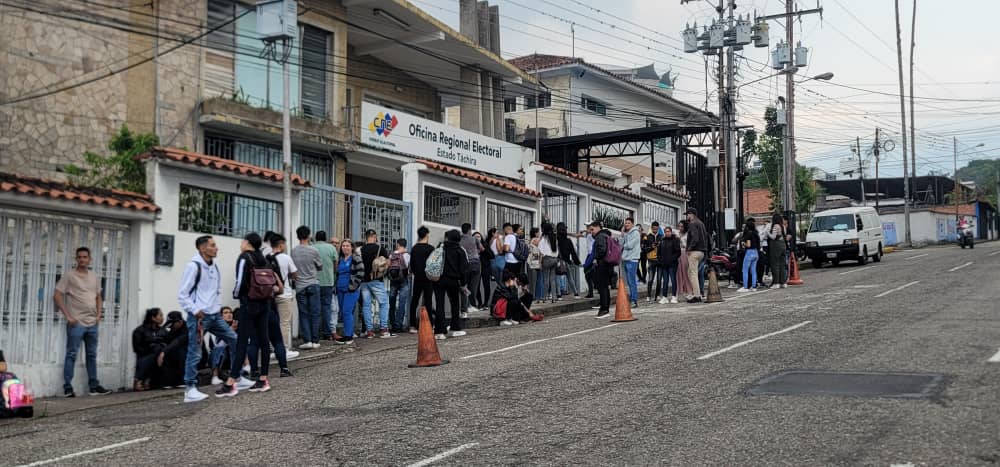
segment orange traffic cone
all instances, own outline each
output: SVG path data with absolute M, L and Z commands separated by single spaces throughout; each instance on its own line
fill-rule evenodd
M 418 331 L 418 347 L 417 362 L 408 366 L 409 368 L 438 366 L 449 363 L 449 361 L 441 359 L 435 339 L 432 325 L 426 307 L 421 307 L 420 314 L 420 321 Z
M 614 319 L 610 320 L 613 322 L 622 322 L 635 321 L 636 319 L 632 314 L 631 309 L 631 305 L 629 297 L 629 292 L 626 286 L 622 275 L 620 274 L 617 288 L 616 307 Z
M 794 254 L 790 254 L 790 272 L 789 279 L 787 283 L 789 285 L 803 285 L 804 283 L 799 274 L 799 269 L 797 264 L 797 260 Z

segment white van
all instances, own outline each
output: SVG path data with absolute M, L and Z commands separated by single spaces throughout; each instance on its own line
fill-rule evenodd
M 805 239 L 806 254 L 811 258 L 814 267 L 819 268 L 828 261 L 836 266 L 843 260 L 856 260 L 862 265 L 866 264 L 869 257 L 876 262 L 880 262 L 883 252 L 884 238 L 881 221 L 875 209 L 871 207 L 849 207 L 829 210 L 817 213 L 813 218 Z

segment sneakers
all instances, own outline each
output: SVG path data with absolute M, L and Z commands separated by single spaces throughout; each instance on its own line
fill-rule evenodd
M 397 337 L 397 335 L 393 333 L 392 333 L 388 330 L 382 330 L 379 337 L 382 339 L 385 339 Z
M 694 296 L 694 297 L 687 299 L 687 303 L 700 303 L 702 302 L 702 298 L 699 296 Z
M 259 380 L 248 390 L 251 392 L 268 392 L 271 388 L 269 384 L 268 380 Z
M 300 354 L 298 351 L 290 350 L 286 350 L 286 359 L 292 359 L 296 358 L 300 356 Z
M 447 338 L 446 334 L 435 334 L 435 340 L 446 340 Z
M 416 334 L 418 333 L 418 329 L 414 327 L 410 327 L 408 333 L 412 334 Z
M 367 339 L 371 339 L 375 338 L 375 333 L 372 331 L 367 331 L 366 333 L 366 337 Z
M 216 389 L 215 395 L 217 398 L 228 397 L 233 397 L 237 395 L 239 391 L 235 385 L 230 386 L 230 385 L 223 384 L 217 391 Z
M 579 294 L 575 295 L 574 294 L 574 299 L 578 300 L 582 298 Z
M 239 390 L 245 390 L 250 388 L 254 386 L 255 382 L 252 380 L 242 377 L 236 381 L 235 387 Z
M 211 382 L 212 385 L 221 385 L 225 382 L 217 376 L 215 376 L 213 375 Z
M 70 388 L 71 389 L 64 389 L 64 397 L 67 398 L 72 398 L 76 397 L 74 390 Z
M 656 298 L 649 296 L 651 297 L 647 297 L 646 302 L 648 303 L 652 303 L 655 299 Z
M 280 370 L 280 374 L 279 377 L 283 378 L 288 377 L 292 377 L 293 375 L 288 368 L 284 368 Z
M 473 306 L 469 306 L 467 310 L 467 313 L 473 313 L 479 311 L 479 310 L 477 307 Z
M 302 344 L 297 347 L 301 350 L 308 350 L 313 349 L 313 344 L 309 342 L 306 342 Z
M 341 345 L 347 345 L 355 343 L 353 337 L 342 337 L 335 341 L 336 344 Z
M 513 321 L 508 319 L 509 320 L 504 320 L 500 322 L 500 325 L 505 326 L 510 326 L 515 324 Z
M 597 319 L 601 319 L 605 318 L 610 317 L 610 311 L 608 310 L 602 310 L 600 311 L 599 311 L 596 317 Z
M 780 283 L 779 288 L 785 289 L 783 288 L 787 288 L 787 284 L 781 284 Z
M 210 396 L 201 392 L 195 387 L 189 387 L 185 392 L 184 402 L 189 403 L 198 402 L 204 400 Z
M 454 331 L 451 331 L 450 336 L 447 336 L 453 338 L 457 337 L 461 337 L 466 335 L 468 334 L 464 331 L 458 330 Z
M 468 317 L 468 312 L 464 311 L 463 310 L 460 314 L 460 318 L 463 319 L 467 319 Z
M 669 303 L 669 299 L 667 297 L 663 297 L 657 302 L 661 305 L 664 305 Z
M 678 300 L 676 296 L 672 296 L 670 299 L 670 303 L 673 304 L 677 304 L 678 302 Z
M 639 307 L 639 303 L 637 302 L 632 302 L 631 306 L 632 308 L 636 308 Z
M 751 290 L 746 288 L 742 287 L 736 290 L 737 293 L 741 293 L 750 292 L 750 291 Z
M 106 389 L 99 385 L 98 386 L 91 388 L 88 395 L 95 396 L 100 396 L 112 394 L 113 391 Z

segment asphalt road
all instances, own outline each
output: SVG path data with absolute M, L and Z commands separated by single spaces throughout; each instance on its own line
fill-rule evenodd
M 272 392 L 182 405 L 178 396 L 31 420 L 0 422 L 0 465 L 16 465 L 67 457 L 55 463 L 111 465 L 271 464 L 300 465 L 793 465 L 990 465 L 1000 463 L 1000 363 L 987 362 L 1000 348 L 1000 242 L 965 250 L 953 247 L 896 252 L 864 267 L 849 264 L 802 272 L 806 286 L 739 295 L 719 304 L 644 306 L 635 310 L 639 321 L 617 324 L 593 318 L 595 311 L 563 316 L 532 325 L 473 330 L 467 337 L 442 342 L 441 353 L 452 363 L 438 368 L 406 369 L 416 355 L 409 343 L 369 351 L 361 341 L 358 351 L 299 366 L 295 379 L 275 379 Z M 943 390 L 927 399 L 814 396 L 748 395 L 755 381 L 788 369 L 884 372 L 940 373 L 945 376 Z

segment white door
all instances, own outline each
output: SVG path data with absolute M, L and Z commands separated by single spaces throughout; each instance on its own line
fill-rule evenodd
M 128 306 L 129 288 L 129 225 L 121 223 L 87 218 L 24 212 L 0 207 L 0 333 L 0 344 L 12 370 L 26 380 L 37 396 L 53 395 L 61 392 L 66 339 L 66 320 L 55 308 L 52 297 L 56 283 L 63 273 L 73 267 L 75 250 L 80 246 L 89 247 L 92 253 L 92 269 L 101 279 L 104 297 L 104 318 L 99 327 L 98 372 L 102 386 L 116 389 L 125 385 L 131 374 L 130 324 L 136 321 L 130 314 L 138 314 Z M 85 349 L 81 344 L 76 365 L 74 384 L 78 392 L 86 389 Z

